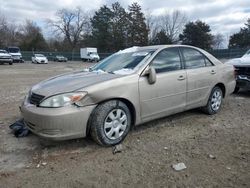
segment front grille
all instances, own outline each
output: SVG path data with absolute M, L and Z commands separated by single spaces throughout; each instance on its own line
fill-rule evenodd
M 0 57 L 0 59 L 11 59 L 11 57 L 7 56 L 4 56 Z
M 235 66 L 235 69 L 237 73 L 237 75 L 243 75 L 250 76 L 250 66 Z
M 45 96 L 39 95 L 40 94 L 31 93 L 29 100 L 31 104 L 37 105 L 43 100 Z

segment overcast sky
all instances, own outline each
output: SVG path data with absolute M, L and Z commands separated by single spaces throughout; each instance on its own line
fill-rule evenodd
M 166 11 L 177 10 L 181 10 L 185 12 L 189 20 L 193 21 L 199 19 L 209 24 L 214 34 L 221 33 L 226 36 L 238 31 L 240 27 L 242 27 L 248 18 L 250 18 L 250 0 L 121 0 L 120 2 L 123 7 L 127 8 L 127 6 L 133 2 L 138 2 L 142 7 L 144 11 L 149 10 L 155 15 L 159 15 Z M 47 18 L 53 18 L 57 10 L 63 8 L 73 8 L 77 6 L 83 7 L 81 9 L 89 11 L 96 10 L 104 4 L 109 5 L 117 1 L 109 0 L 0 0 L 0 12 L 6 16 L 6 18 L 12 22 L 20 23 L 28 19 L 32 20 L 38 23 L 38 25 L 43 26 Z

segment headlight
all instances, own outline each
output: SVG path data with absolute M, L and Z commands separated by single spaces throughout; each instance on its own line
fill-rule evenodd
M 86 96 L 88 94 L 85 92 L 78 92 L 74 93 L 67 93 L 53 96 L 46 99 L 39 104 L 40 107 L 49 107 L 54 108 L 61 107 L 73 104 L 78 102 Z

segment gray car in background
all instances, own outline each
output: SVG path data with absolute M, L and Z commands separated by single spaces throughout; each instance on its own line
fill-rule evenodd
M 99 144 L 108 146 L 118 144 L 125 138 L 132 126 L 137 125 L 159 118 L 187 110 L 200 107 L 205 112 L 210 115 L 216 113 L 220 110 L 223 98 L 232 93 L 235 87 L 235 80 L 234 69 L 232 65 L 224 64 L 208 53 L 201 49 L 190 46 L 178 45 L 161 45 L 159 46 L 133 47 L 117 52 L 89 69 L 67 74 L 56 76 L 41 82 L 32 87 L 20 108 L 26 124 L 32 132 L 42 137 L 55 140 L 63 140 L 84 137 L 90 134 L 95 141 Z
M 19 47 L 11 46 L 13 47 L 8 47 L 7 46 L 6 51 L 12 56 L 13 62 L 24 63 L 24 60 L 22 59 L 22 55 Z
M 0 49 L 0 64 L 9 63 L 7 64 L 12 65 L 13 63 L 13 59 L 11 55 L 5 50 Z
M 66 62 L 69 60 L 67 58 L 61 55 L 58 55 L 54 57 L 54 61 L 59 62 Z
M 232 59 L 226 62 L 227 63 L 232 65 L 235 67 L 236 75 L 236 86 L 234 92 L 235 93 L 236 93 L 241 89 L 250 90 L 250 50 L 249 50 L 240 58 L 238 58 Z

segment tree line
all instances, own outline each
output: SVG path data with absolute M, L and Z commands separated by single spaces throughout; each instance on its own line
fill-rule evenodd
M 137 3 L 133 3 L 126 9 L 121 6 L 119 2 L 115 2 L 110 6 L 104 5 L 93 13 L 83 11 L 79 6 L 74 9 L 62 9 L 57 11 L 55 15 L 56 19 L 48 19 L 46 22 L 48 28 L 52 31 L 52 35 L 48 38 L 43 37 L 42 29 L 34 22 L 28 19 L 24 24 L 18 26 L 8 22 L 4 16 L 0 16 L 0 47 L 13 46 L 18 46 L 24 51 L 76 51 L 83 47 L 97 47 L 100 52 L 114 52 L 132 46 L 139 46 L 165 44 L 184 44 L 191 45 L 208 50 L 213 48 L 216 49 L 220 48 L 225 39 L 222 34 L 212 35 L 210 26 L 206 23 L 200 20 L 192 21 L 188 21 L 185 13 L 178 11 L 166 12 L 160 16 L 153 16 L 149 11 L 143 12 L 141 6 Z M 229 40 L 229 48 L 250 48 L 250 17 L 239 32 L 232 35 Z

